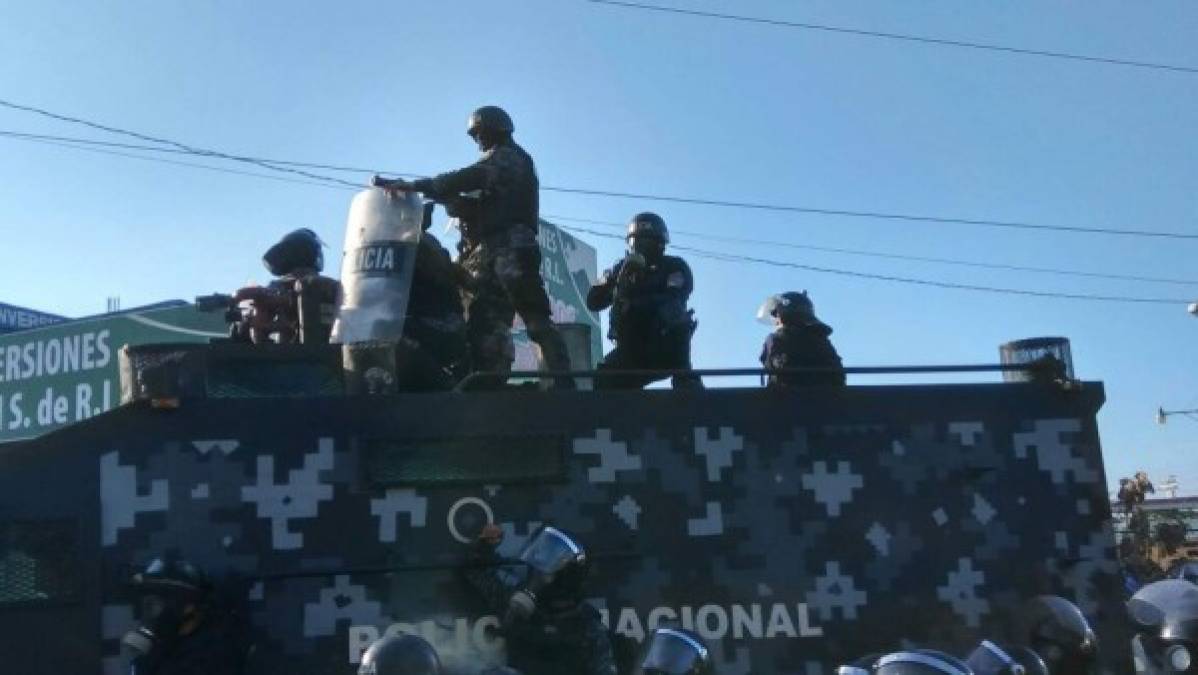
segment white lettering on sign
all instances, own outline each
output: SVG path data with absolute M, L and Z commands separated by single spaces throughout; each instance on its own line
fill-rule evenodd
M 110 329 L 8 345 L 0 351 L 0 382 L 13 383 L 38 377 L 71 374 L 104 368 L 109 365 L 112 357 L 110 346 Z

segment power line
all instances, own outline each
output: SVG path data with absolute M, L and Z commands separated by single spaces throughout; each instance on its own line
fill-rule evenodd
M 924 256 L 910 255 L 793 243 L 786 241 L 714 235 L 688 230 L 671 228 L 672 232 L 699 239 L 742 244 L 770 246 L 876 258 L 940 264 L 1009 271 L 1029 272 L 1070 276 L 1189 286 L 1198 285 L 1198 280 L 1104 273 L 1043 267 L 1015 265 Z M 624 228 L 624 224 L 609 221 L 545 214 L 547 219 Z
M 1010 271 L 1028 272 L 1080 277 L 1189 286 L 1198 285 L 1198 280 L 1193 280 L 1060 269 L 900 254 L 801 244 L 785 241 L 714 235 L 676 228 L 676 233 L 700 239 L 744 244 L 773 246 L 859 256 Z M 0 130 L 0 137 L 7 137 L 84 150 L 90 145 L 182 154 L 187 155 L 193 154 L 185 150 L 66 137 Z M 176 162 L 109 150 L 107 154 L 208 170 L 324 187 L 350 188 L 315 181 L 291 179 L 259 173 L 246 172 L 184 162 Z M 561 221 L 623 227 L 621 223 L 559 215 L 546 214 L 547 218 Z M 317 165 L 305 163 L 306 166 L 315 166 L 344 171 L 368 171 L 333 165 Z M 274 164 L 288 163 L 282 160 L 264 160 Z
M 295 174 L 305 178 L 341 184 L 357 188 L 362 186 L 337 178 L 315 174 L 285 166 L 280 166 L 258 158 L 227 154 L 222 152 L 194 147 L 173 140 L 151 136 L 146 134 L 110 126 L 75 117 L 60 114 L 39 108 L 15 103 L 0 99 L 0 106 L 12 109 L 36 114 L 63 122 L 76 124 L 107 132 L 130 137 L 149 142 L 171 146 L 192 154 L 251 164 L 275 171 Z
M 572 194 L 769 211 L 871 219 L 929 223 L 1121 236 L 1147 237 L 1186 240 L 1198 240 L 1198 234 L 1179 232 L 1087 227 L 982 219 L 973 219 L 914 214 L 907 214 L 722 200 L 553 186 L 541 186 L 544 191 Z M 318 174 L 314 174 L 289 167 L 320 168 L 326 170 L 367 173 L 384 173 L 408 177 L 424 177 L 420 174 L 373 169 L 278 160 L 232 154 L 197 148 L 167 139 L 160 139 L 137 132 L 125 130 L 6 101 L 0 99 L 0 106 L 4 106 L 143 140 L 170 145 L 189 154 L 254 164 L 272 170 L 297 174 L 307 178 L 325 181 L 361 189 L 361 184 Z M 156 148 L 142 146 L 137 149 L 152 151 Z
M 753 210 L 903 221 L 968 225 L 989 227 L 1094 234 L 1193 240 L 1198 238 L 1198 234 L 1164 231 L 1154 231 L 1041 224 L 1023 222 L 960 218 L 837 209 L 732 201 L 572 188 L 556 188 L 542 187 L 543 190 L 586 195 L 711 206 L 729 207 Z
M 59 141 L 33 137 L 36 135 L 0 132 L 0 137 L 5 137 L 64 148 L 107 155 L 116 156 L 163 164 L 193 168 L 220 173 L 252 177 L 276 181 L 343 190 L 349 190 L 350 188 L 320 181 L 299 179 L 269 174 L 245 171 L 189 162 L 147 156 L 96 147 L 89 147 L 66 141 Z
M 861 272 L 836 268 L 824 267 L 736 254 L 732 254 L 693 247 L 672 244 L 675 249 L 690 252 L 702 257 L 729 262 L 754 263 L 835 275 L 949 289 L 974 291 L 1014 295 L 1075 300 L 1175 305 L 1184 304 L 1186 300 L 1162 298 L 1066 293 L 955 283 L 908 277 Z M 561 226 L 568 231 L 583 233 L 606 238 L 624 240 L 623 236 L 575 226 Z
M 1109 65 L 1115 65 L 1160 70 L 1193 74 L 1198 73 L 1198 67 L 1139 61 L 991 44 L 842 27 L 686 9 L 619 0 L 586 0 L 591 3 L 627 9 L 648 11 L 771 26 L 919 43 L 1021 55 L 1053 58 Z
M 897 276 L 868 273 L 727 253 L 674 244 L 675 249 L 689 252 L 701 257 L 727 262 L 752 263 L 860 278 L 942 288 L 1061 299 L 1136 303 L 1143 304 L 1184 304 L 1186 300 L 1065 293 L 964 284 Z M 349 188 L 323 183 L 237 170 L 153 157 L 148 157 L 102 148 L 85 147 L 62 142 L 43 139 L 23 138 L 29 141 L 71 149 L 232 174 L 344 190 Z M 624 236 L 573 226 L 562 226 L 563 230 L 588 234 L 605 238 L 623 240 Z M 18 138 L 23 135 L 9 134 L 9 137 Z

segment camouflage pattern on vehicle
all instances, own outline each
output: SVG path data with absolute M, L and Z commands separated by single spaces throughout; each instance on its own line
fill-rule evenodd
M 351 674 L 369 642 L 389 631 L 417 632 L 436 645 L 451 673 L 477 673 L 483 664 L 503 661 L 497 622 L 455 574 L 467 544 L 488 520 L 506 531 L 500 553 L 512 556 L 539 523 L 555 523 L 582 537 L 595 562 L 587 596 L 609 623 L 625 672 L 639 643 L 657 622 L 674 621 L 704 636 L 723 675 L 819 674 L 864 653 L 918 644 L 965 654 L 983 638 L 1012 642 L 1016 609 L 1037 593 L 1055 593 L 1074 599 L 1098 630 L 1109 671 L 1122 672 L 1128 660 L 1106 485 L 1094 417 L 1104 398 L 1100 383 L 1069 391 L 1041 384 L 887 386 L 781 392 L 763 389 L 711 389 L 706 391 L 449 393 L 376 398 L 214 399 L 186 401 L 175 411 L 136 403 L 30 442 L 0 449 L 0 529 L 0 622 L 0 650 L 11 673 L 119 672 L 118 639 L 136 620 L 124 583 L 131 569 L 170 548 L 203 567 L 243 602 L 256 632 L 255 673 Z

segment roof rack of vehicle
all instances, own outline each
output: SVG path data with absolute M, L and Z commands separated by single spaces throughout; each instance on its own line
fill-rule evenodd
M 473 372 L 458 383 L 455 390 L 469 389 L 472 384 L 497 378 L 537 379 L 610 377 L 615 376 L 653 377 L 661 380 L 678 375 L 689 375 L 703 377 L 732 377 L 782 375 L 825 374 L 840 372 L 850 375 L 894 375 L 917 374 L 980 373 L 1024 373 L 1037 380 L 1054 381 L 1059 380 L 1059 368 L 1054 363 L 1041 361 L 1025 363 L 942 365 L 861 366 L 839 368 L 819 367 L 772 369 L 757 367 L 698 369 L 634 369 L 628 370 L 602 369 L 555 371 L 529 370 L 511 371 L 506 373 L 492 372 Z

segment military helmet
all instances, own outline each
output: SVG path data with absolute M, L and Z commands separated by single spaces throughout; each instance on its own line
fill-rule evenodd
M 1021 623 L 1027 630 L 1027 645 L 1042 658 L 1051 673 L 1058 675 L 1086 669 L 1096 661 L 1098 645 L 1096 636 L 1085 617 L 1076 605 L 1063 597 L 1043 595 L 1033 599 L 1025 610 Z
M 628 224 L 626 239 L 631 239 L 635 237 L 656 238 L 663 244 L 669 244 L 669 232 L 665 222 L 658 214 L 650 212 L 643 212 L 635 215 Z
M 475 110 L 468 119 L 467 134 L 474 137 L 483 129 L 509 135 L 514 133 L 514 123 L 510 116 L 502 108 L 495 106 L 484 106 Z
M 1047 667 L 1039 656 L 1027 648 L 1004 647 L 988 640 L 983 640 L 967 658 L 966 662 L 975 675 L 1048 675 Z
M 211 581 L 201 569 L 187 561 L 172 555 L 167 555 L 153 560 L 143 569 L 132 576 L 130 583 L 135 590 L 141 593 L 161 593 L 167 595 L 201 596 L 209 592 L 212 587 Z
M 440 675 L 442 670 L 440 661 L 436 651 L 425 639 L 415 635 L 404 634 L 385 637 L 371 644 L 364 654 L 357 675 Z
M 707 646 L 697 634 L 689 630 L 670 627 L 660 627 L 655 629 L 646 644 L 638 672 L 644 675 L 705 675 L 711 672 L 711 659 Z
M 874 675 L 973 675 L 971 669 L 963 662 L 951 655 L 933 650 L 921 649 L 897 652 L 881 657 L 875 666 Z
M 263 263 L 272 275 L 280 276 L 304 269 L 319 271 L 323 269 L 323 242 L 314 231 L 302 227 L 287 234 L 264 254 Z
M 762 304 L 757 313 L 757 320 L 762 323 L 770 324 L 775 317 L 784 324 L 791 325 L 808 325 L 821 323 L 815 315 L 813 304 L 806 292 L 787 292 L 771 296 Z

